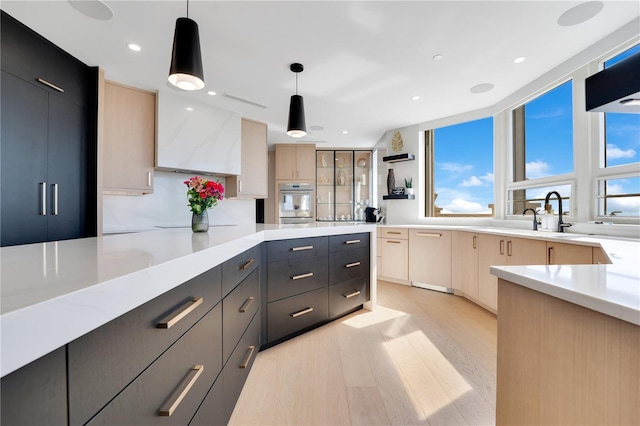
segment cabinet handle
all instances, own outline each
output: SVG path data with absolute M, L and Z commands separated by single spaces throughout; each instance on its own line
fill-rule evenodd
M 42 202 L 41 205 L 41 215 L 46 216 L 47 212 L 46 211 L 46 186 L 47 186 L 46 182 L 42 182 L 40 183 L 41 187 L 41 198 Z
M 343 295 L 344 297 L 348 299 L 349 298 L 354 297 L 362 293 L 358 290 L 356 290 L 352 292 L 353 293 Z
M 387 231 L 387 234 L 400 235 L 403 233 L 396 231 Z
M 402 242 L 393 240 L 389 240 L 385 242 L 389 243 L 396 244 L 402 244 L 400 243 Z
M 500 240 L 500 254 L 503 255 L 504 255 L 504 240 Z
M 311 250 L 315 247 L 311 245 L 312 246 L 307 246 L 295 247 L 291 248 L 291 251 L 298 251 Z
M 359 240 L 349 240 L 344 242 L 344 244 L 356 244 L 361 242 L 361 240 L 357 239 Z
M 38 77 L 37 81 L 53 89 L 62 93 L 64 93 L 64 89 L 60 88 L 60 87 L 53 84 L 43 79 L 39 78 Z
M 247 353 L 243 361 L 239 366 L 239 368 L 244 369 L 249 365 L 255 349 L 255 346 L 252 345 L 247 348 Z
M 58 189 L 59 185 L 57 183 L 52 185 L 53 187 L 53 196 L 54 200 L 53 211 L 53 215 L 57 216 L 58 214 Z
M 242 181 L 240 178 L 238 181 L 238 192 L 242 192 Z
M 204 365 L 196 365 L 191 368 L 187 374 L 173 391 L 163 404 L 158 413 L 161 416 L 171 416 L 178 407 L 181 402 L 193 386 L 204 370 Z
M 253 302 L 255 298 L 252 296 L 246 299 L 246 300 L 239 309 L 239 312 L 242 313 L 246 313 L 249 307 Z
M 512 241 L 508 241 L 507 244 L 507 256 L 512 256 Z
M 304 274 L 293 276 L 290 278 L 293 280 L 297 280 L 305 278 L 311 277 L 315 274 L 313 272 L 309 272 Z
M 147 186 L 149 187 L 153 186 L 151 184 L 151 173 L 149 170 L 147 173 Z
M 473 249 L 476 249 L 477 247 L 477 236 L 473 236 Z
M 350 268 L 358 266 L 362 265 L 360 264 L 362 263 L 358 261 L 356 262 L 350 263 L 345 265 L 346 268 Z
M 290 314 L 291 317 L 295 318 L 309 313 L 313 311 L 314 310 L 311 306 L 300 311 L 293 313 Z
M 255 259 L 251 258 L 251 259 L 241 266 L 240 267 L 239 269 L 242 270 L 246 270 L 253 262 L 254 264 Z
M 199 297 L 187 302 L 179 307 L 177 311 L 171 314 L 164 318 L 157 324 L 156 328 L 166 329 L 170 328 L 194 310 L 201 304 L 203 303 L 203 297 Z
M 435 233 L 417 232 L 416 234 L 417 236 L 426 237 L 441 237 L 442 235 L 443 234 Z
M 552 253 L 553 247 L 548 247 L 548 264 L 550 265 L 554 264 L 552 262 Z

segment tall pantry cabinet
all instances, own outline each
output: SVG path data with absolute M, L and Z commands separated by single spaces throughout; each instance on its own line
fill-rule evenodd
M 1 16 L 1 144 L 0 148 L 1 166 L 1 222 L 0 245 L 4 246 L 84 237 L 96 235 L 96 137 L 97 69 L 86 66 L 2 11 Z

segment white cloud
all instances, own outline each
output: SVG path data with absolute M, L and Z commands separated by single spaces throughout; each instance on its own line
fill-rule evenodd
M 625 192 L 624 187 L 623 189 L 622 185 L 610 183 L 611 182 L 607 182 L 607 194 L 611 195 L 616 194 L 624 194 Z
M 537 178 L 547 176 L 550 174 L 548 172 L 550 168 L 549 164 L 541 160 L 538 159 L 531 162 L 526 163 L 526 176 L 529 178 Z
M 461 172 L 470 171 L 473 167 L 473 165 L 464 165 L 459 163 L 455 163 L 445 162 L 440 164 L 440 169 L 442 170 L 456 172 Z
M 634 158 L 636 154 L 635 150 L 631 148 L 626 150 L 620 148 L 614 144 L 606 144 L 606 155 L 608 159 L 632 158 Z
M 489 172 L 479 178 L 488 183 L 493 183 L 494 181 L 494 174 L 490 172 Z
M 612 198 L 607 201 L 607 208 L 609 212 L 618 211 L 623 212 L 616 215 L 623 216 L 640 216 L 640 197 L 630 197 L 628 198 Z
M 465 200 L 460 198 L 456 198 L 449 203 L 443 207 L 442 213 L 489 213 L 492 211 L 487 207 L 485 207 L 478 203 Z
M 482 186 L 483 184 L 482 180 L 476 176 L 472 176 L 468 179 L 463 181 L 461 185 L 461 186 L 466 187 L 473 187 Z

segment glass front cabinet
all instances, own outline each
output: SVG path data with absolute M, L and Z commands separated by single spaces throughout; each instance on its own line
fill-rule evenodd
M 372 173 L 372 151 L 338 150 L 316 150 L 316 192 L 317 196 L 316 203 L 317 221 L 365 221 L 364 209 L 372 204 L 372 187 L 371 183 Z

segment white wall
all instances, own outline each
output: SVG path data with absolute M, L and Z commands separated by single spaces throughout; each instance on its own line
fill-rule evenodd
M 124 232 L 150 229 L 156 226 L 183 226 L 190 227 L 192 214 L 189 209 L 187 199 L 187 187 L 183 182 L 194 175 L 189 174 L 155 171 L 154 176 L 154 193 L 141 196 L 103 195 L 103 227 L 104 233 Z M 208 211 L 210 224 L 218 225 L 241 224 L 250 224 L 255 223 L 255 200 L 246 200 L 224 199 Z M 224 182 L 223 176 L 215 179 Z

